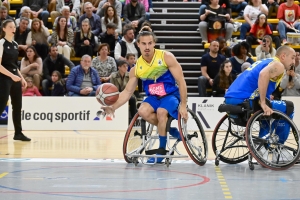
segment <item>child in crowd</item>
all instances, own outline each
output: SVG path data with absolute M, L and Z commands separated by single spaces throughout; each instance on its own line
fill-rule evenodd
M 131 53 L 127 53 L 125 59 L 126 57 L 126 61 L 128 64 L 128 72 L 129 72 L 131 68 L 135 66 L 136 63 L 135 54 Z
M 22 87 L 22 96 L 42 96 L 39 91 L 37 87 L 33 85 L 33 79 L 30 77 L 26 77 L 25 80 L 27 82 L 27 86 L 26 88 Z
M 232 70 L 232 66 L 230 61 L 228 59 L 221 64 L 219 73 L 217 75 L 214 79 L 212 88 L 214 93 L 213 95 L 217 97 L 224 97 L 225 94 L 227 90 L 234 80 L 235 80 L 236 76 L 232 74 L 231 75 Z
M 52 83 L 53 81 L 51 96 L 64 96 L 65 94 L 65 81 L 63 80 L 60 72 L 55 70 L 55 72 L 54 70 L 51 77 Z

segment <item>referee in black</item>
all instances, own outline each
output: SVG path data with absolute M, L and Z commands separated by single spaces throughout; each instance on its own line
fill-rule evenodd
M 0 112 L 2 113 L 6 106 L 10 94 L 11 99 L 12 111 L 12 117 L 14 125 L 15 132 L 13 140 L 30 141 L 31 139 L 25 136 L 22 132 L 21 118 L 22 100 L 22 86 L 26 87 L 27 84 L 20 72 L 17 65 L 18 59 L 18 44 L 13 40 L 16 29 L 14 21 L 10 19 L 8 19 L 2 22 L 2 30 L 0 38 L 2 38 L 0 41 L 0 94 Z

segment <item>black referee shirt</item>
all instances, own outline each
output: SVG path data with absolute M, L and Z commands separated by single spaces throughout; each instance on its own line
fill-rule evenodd
M 4 38 L 3 37 L 0 41 L 0 56 L 2 59 L 1 65 L 9 71 L 13 73 L 14 74 L 19 74 L 17 73 L 18 65 L 17 66 L 18 59 L 18 53 L 19 55 L 18 48 L 18 44 L 14 41 L 10 42 L 8 41 Z

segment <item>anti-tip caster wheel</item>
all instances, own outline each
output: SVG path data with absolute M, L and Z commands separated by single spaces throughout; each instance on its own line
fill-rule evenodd
M 249 165 L 250 170 L 254 170 L 254 164 L 251 162 L 248 163 Z

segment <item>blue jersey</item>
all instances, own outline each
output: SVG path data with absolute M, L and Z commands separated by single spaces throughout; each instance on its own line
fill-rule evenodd
M 261 60 L 254 63 L 246 70 L 236 78 L 234 82 L 231 84 L 224 97 L 226 98 L 247 99 L 254 99 L 258 97 L 259 97 L 258 84 L 259 75 L 261 71 L 262 70 L 272 62 L 275 61 L 279 61 L 278 58 L 274 57 L 276 58 L 270 58 Z M 275 79 L 277 80 L 270 79 L 266 94 L 266 97 L 269 98 L 272 93 L 276 88 L 279 84 L 283 76 L 283 74 L 280 75 L 280 76 Z

